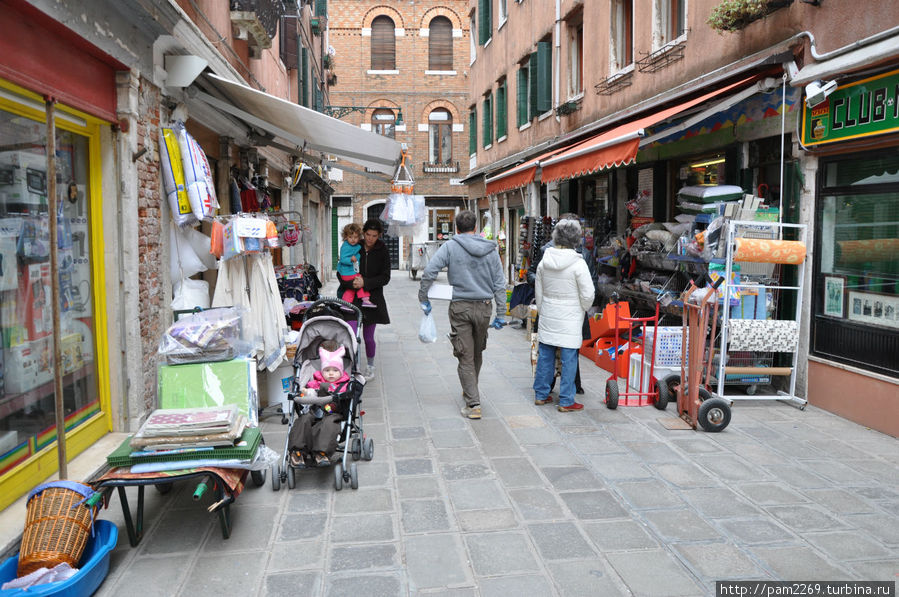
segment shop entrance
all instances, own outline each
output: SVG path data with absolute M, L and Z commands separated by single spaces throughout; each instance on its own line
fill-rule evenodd
M 389 224 L 382 219 L 382 223 L 385 231 L 381 238 L 386 245 L 390 257 L 391 269 L 399 269 L 400 258 L 399 253 L 399 237 L 390 234 L 389 228 Z M 376 218 L 380 218 L 386 204 L 382 203 L 367 208 L 366 213 L 367 219 Z

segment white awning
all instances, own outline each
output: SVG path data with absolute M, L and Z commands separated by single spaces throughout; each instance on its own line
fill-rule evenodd
M 197 92 L 197 97 L 208 104 L 274 136 L 300 149 L 315 150 L 347 160 L 374 171 L 392 175 L 401 157 L 401 145 L 393 139 L 366 131 L 337 119 L 241 84 L 210 74 L 206 74 L 210 81 L 223 90 L 231 101 L 226 101 L 202 92 Z

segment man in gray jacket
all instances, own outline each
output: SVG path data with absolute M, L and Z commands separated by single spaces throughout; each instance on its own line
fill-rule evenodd
M 481 419 L 481 414 L 478 378 L 482 362 L 482 352 L 486 347 L 488 327 L 501 329 L 505 322 L 503 318 L 506 308 L 505 279 L 496 243 L 474 234 L 477 219 L 474 213 L 468 210 L 459 212 L 455 219 L 456 234 L 439 248 L 422 273 L 418 298 L 425 313 L 430 313 L 431 305 L 428 299 L 428 291 L 437 275 L 444 267 L 448 268 L 448 280 L 453 289 L 453 294 L 449 309 L 449 318 L 451 329 L 449 336 L 458 365 L 457 369 L 465 403 L 461 414 L 470 419 Z M 491 300 L 496 302 L 496 316 L 494 322 L 490 324 Z

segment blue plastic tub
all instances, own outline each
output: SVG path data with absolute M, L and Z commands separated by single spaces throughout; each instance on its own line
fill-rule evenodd
M 50 583 L 23 589 L 0 590 L 0 597 L 21 597 L 59 595 L 70 597 L 90 597 L 101 585 L 109 570 L 110 554 L 117 544 L 118 528 L 114 523 L 106 520 L 97 520 L 94 525 L 94 535 L 88 539 L 78 573 L 65 581 Z M 18 564 L 18 554 L 4 561 L 0 568 L 0 585 L 15 578 Z

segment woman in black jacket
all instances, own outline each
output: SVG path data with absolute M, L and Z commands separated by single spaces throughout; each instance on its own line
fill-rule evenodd
M 383 225 L 379 219 L 371 218 L 363 224 L 362 250 L 360 254 L 360 264 L 359 275 L 349 283 L 341 282 L 337 292 L 339 297 L 350 283 L 354 289 L 363 288 L 370 293 L 369 300 L 376 306 L 367 308 L 361 307 L 361 299 L 357 298 L 353 302 L 361 308 L 363 316 L 363 337 L 367 359 L 368 370 L 367 377 L 373 377 L 375 369 L 374 360 L 376 351 L 375 330 L 377 324 L 389 324 L 390 320 L 382 288 L 389 283 L 391 271 L 389 254 L 386 245 L 380 238 L 383 233 Z M 350 324 L 355 326 L 355 321 Z

